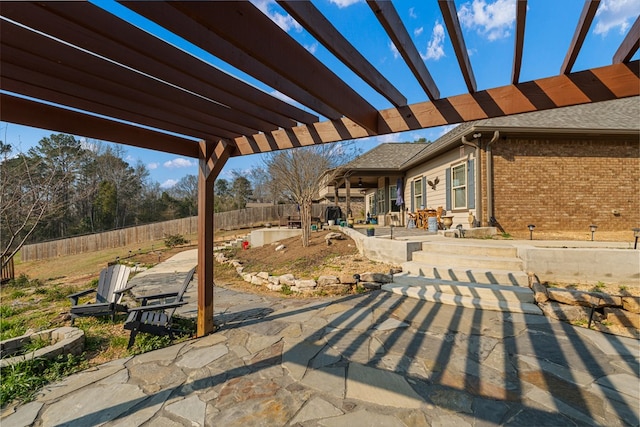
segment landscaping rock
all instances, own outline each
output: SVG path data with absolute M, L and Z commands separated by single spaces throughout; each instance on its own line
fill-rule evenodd
M 363 282 L 372 282 L 387 283 L 391 283 L 393 280 L 391 275 L 381 273 L 365 272 L 360 275 L 360 280 Z
M 296 280 L 293 274 L 286 274 L 279 276 L 280 282 L 280 284 L 290 286 L 294 286 L 295 284 L 295 280 Z
M 285 245 L 281 244 L 282 245 L 278 245 L 275 249 L 275 251 L 281 251 L 285 249 L 286 247 Z
M 345 240 L 346 238 L 342 233 L 334 232 L 330 232 L 325 236 L 325 240 L 329 241 L 330 240 Z
M 249 273 L 242 273 L 243 280 L 246 282 L 251 283 L 254 276 L 253 274 Z
M 340 281 L 338 277 L 334 276 L 320 276 L 318 279 L 317 284 L 319 287 L 323 287 L 333 285 L 340 283 Z
M 267 280 L 257 276 L 253 276 L 251 282 L 251 284 L 255 285 L 260 286 L 267 284 Z
M 316 281 L 312 279 L 307 279 L 303 280 L 295 280 L 294 282 L 294 286 L 299 289 L 310 288 L 315 288 L 317 285 Z
M 627 327 L 632 327 L 640 330 L 640 315 L 618 308 L 605 307 L 604 312 L 604 316 L 606 317 L 606 321 L 616 325 Z
M 269 277 L 269 273 L 264 271 L 256 274 L 257 277 L 267 280 Z
M 365 282 L 361 282 L 360 285 L 369 290 L 377 290 L 381 289 L 382 283 L 373 281 L 369 281 Z
M 559 320 L 572 322 L 581 320 L 588 321 L 591 309 L 586 307 L 574 305 L 567 305 L 552 301 L 548 301 L 550 302 L 538 304 L 540 308 L 546 316 Z
M 279 284 L 273 283 L 268 283 L 266 286 L 269 290 L 274 291 L 281 291 L 283 287 L 283 285 L 278 283 Z
M 544 303 L 548 301 L 549 300 L 549 296 L 547 292 L 547 288 L 543 285 L 536 281 L 535 280 L 532 284 L 531 288 L 534 293 L 534 298 L 537 303 Z
M 268 280 L 268 284 L 273 285 L 280 285 L 280 277 L 278 276 L 269 276 L 267 280 Z
M 572 290 L 566 289 L 550 288 L 547 290 L 549 298 L 555 301 L 571 305 L 591 306 L 593 304 L 599 307 L 610 306 L 621 306 L 622 302 L 620 297 L 611 296 L 606 294 L 594 293 Z
M 639 314 L 640 312 L 640 297 L 636 296 L 624 296 L 626 297 L 622 297 L 622 305 L 623 309 L 632 313 Z
M 349 284 L 349 285 L 357 283 L 356 282 L 356 280 L 354 279 L 352 274 L 344 274 L 339 277 L 339 279 L 340 283 L 345 284 Z

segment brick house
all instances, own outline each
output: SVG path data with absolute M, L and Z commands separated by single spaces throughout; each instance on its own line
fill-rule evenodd
M 343 187 L 349 194 L 355 189 L 365 197 L 365 210 L 382 223 L 406 224 L 407 212 L 413 212 L 422 207 L 435 209 L 441 206 L 453 217 L 453 226 L 460 224 L 467 228 L 472 213 L 476 225 L 486 226 L 493 225 L 506 232 L 526 230 L 528 224 L 535 224 L 537 230 L 584 231 L 593 223 L 602 231 L 624 231 L 640 226 L 640 97 L 622 99 L 475 121 L 460 125 L 432 143 L 383 143 L 346 165 L 333 183 L 338 190 Z M 398 185 L 404 204 L 396 206 Z

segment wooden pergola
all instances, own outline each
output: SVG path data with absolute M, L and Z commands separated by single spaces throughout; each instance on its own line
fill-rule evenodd
M 305 111 L 260 90 L 102 8 L 87 2 L 0 2 L 1 83 L 0 104 L 3 121 L 115 142 L 199 159 L 198 300 L 198 337 L 213 332 L 213 182 L 229 157 L 307 146 L 465 122 L 474 120 L 640 95 L 639 62 L 631 60 L 640 43 L 640 24 L 637 18 L 609 65 L 577 72 L 571 71 L 599 6 L 599 0 L 586 0 L 563 65 L 556 76 L 525 82 L 519 80 L 524 43 L 527 0 L 518 0 L 511 83 L 503 86 L 478 91 L 453 0 L 437 1 L 468 92 L 443 98 L 392 2 L 369 0 L 372 21 L 382 26 L 425 93 L 424 101 L 411 104 L 309 1 L 279 0 L 278 4 L 345 65 L 391 103 L 391 108 L 378 110 L 251 3 L 243 1 L 123 1 L 119 3 L 134 12 L 305 106 Z

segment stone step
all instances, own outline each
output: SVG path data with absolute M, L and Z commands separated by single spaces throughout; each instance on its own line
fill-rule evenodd
M 466 267 L 434 265 L 430 263 L 419 262 L 415 261 L 409 261 L 402 264 L 403 272 L 410 275 L 419 276 L 432 279 L 441 279 L 462 282 L 486 284 L 495 284 L 528 287 L 528 275 L 522 271 L 515 271 L 506 269 L 470 268 Z
M 523 263 L 521 259 L 517 258 L 494 257 L 479 255 L 461 255 L 448 253 L 417 251 L 412 253 L 412 261 L 419 262 L 439 266 L 475 268 L 494 269 L 516 271 L 522 271 L 523 267 Z
M 484 242 L 475 242 L 471 243 L 464 240 L 455 240 L 451 242 L 433 241 L 424 242 L 422 245 L 422 251 L 430 253 L 443 253 L 466 256 L 473 255 L 491 257 L 517 258 L 517 248 L 513 246 L 501 244 L 492 244 Z
M 426 301 L 477 309 L 504 312 L 533 314 L 542 315 L 541 310 L 534 303 L 491 300 L 483 298 L 478 298 L 460 295 L 456 295 L 439 292 L 431 292 L 427 286 L 413 286 L 390 283 L 382 286 L 383 290 L 408 297 Z
M 480 298 L 488 300 L 518 302 L 527 303 L 534 303 L 534 294 L 532 290 L 527 287 L 513 286 L 509 285 L 505 286 L 496 284 L 484 284 L 452 281 L 437 279 L 432 279 L 400 273 L 395 275 L 393 283 L 398 285 L 420 287 L 425 293 L 444 293 L 452 295 L 458 295 L 467 297 Z

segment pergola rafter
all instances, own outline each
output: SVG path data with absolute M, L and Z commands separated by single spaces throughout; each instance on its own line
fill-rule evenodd
M 438 3 L 467 91 L 443 98 L 392 2 L 368 0 L 372 22 L 384 29 L 427 97 L 413 104 L 310 2 L 282 0 L 278 3 L 337 58 L 390 103 L 378 109 L 250 2 L 238 1 L 120 1 L 140 20 L 148 19 L 191 47 L 190 52 L 138 27 L 135 23 L 89 2 L 0 2 L 1 110 L 3 121 L 105 140 L 199 159 L 199 195 L 198 336 L 204 335 L 213 331 L 213 181 L 230 157 L 401 132 L 494 117 L 640 95 L 639 62 L 631 60 L 639 47 L 640 25 L 637 19 L 613 58 L 613 64 L 576 72 L 571 71 L 598 7 L 598 0 L 587 0 L 560 74 L 527 82 L 519 81 L 523 54 L 527 1 L 517 0 L 515 42 L 511 81 L 500 87 L 478 88 L 467 52 L 454 1 L 442 0 Z M 262 90 L 245 81 L 249 75 L 268 87 Z M 211 64 L 219 60 L 234 69 L 225 71 Z

